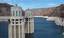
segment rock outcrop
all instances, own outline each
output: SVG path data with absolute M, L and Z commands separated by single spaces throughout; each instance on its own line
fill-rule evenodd
M 40 8 L 32 9 L 28 9 L 24 12 L 26 13 L 30 13 L 31 12 L 33 16 L 55 16 L 59 17 L 60 15 L 60 17 L 64 16 L 64 13 L 62 13 L 62 10 L 64 12 L 63 10 L 64 10 L 64 4 L 61 4 L 60 6 L 48 8 Z

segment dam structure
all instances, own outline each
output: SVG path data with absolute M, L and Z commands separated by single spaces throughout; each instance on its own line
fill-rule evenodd
M 33 17 L 29 17 L 31 16 L 27 17 L 26 18 L 25 13 L 22 9 L 22 8 L 16 5 L 15 6 L 7 4 L 8 3 L 0 3 L 0 13 L 1 11 L 0 16 L 0 29 L 1 35 L 0 33 L 1 37 L 2 38 L 31 38 L 29 37 L 33 34 L 31 33 L 34 33 L 34 22 Z
M 9 31 L 8 29 L 9 33 L 9 38 L 30 38 L 30 34 L 31 36 L 33 32 L 34 34 L 34 22 L 33 17 L 29 17 L 31 16 L 27 17 L 22 14 L 22 9 L 19 7 L 11 7 L 11 12 L 12 16 L 10 18 Z M 12 12 L 15 11 L 17 12 Z M 24 13 L 24 12 L 23 11 L 23 13 Z

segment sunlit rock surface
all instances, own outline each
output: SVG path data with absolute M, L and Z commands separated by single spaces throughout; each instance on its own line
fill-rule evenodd
M 64 19 L 63 18 L 55 17 L 50 17 L 46 19 L 49 21 L 54 21 L 57 25 L 64 26 Z

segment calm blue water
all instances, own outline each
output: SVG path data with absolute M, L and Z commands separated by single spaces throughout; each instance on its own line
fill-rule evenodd
M 0 23 L 0 38 L 8 38 L 8 22 L 3 21 L 1 22 Z
M 44 18 L 37 17 L 39 18 L 35 17 L 34 20 L 35 21 L 34 24 L 35 24 L 35 28 L 34 33 L 35 31 L 34 36 L 36 38 L 61 38 L 61 33 L 60 35 L 61 31 L 60 28 L 52 21 L 48 21 Z

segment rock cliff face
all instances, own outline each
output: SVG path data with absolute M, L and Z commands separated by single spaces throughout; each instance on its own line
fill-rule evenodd
M 51 16 L 55 16 L 64 17 L 64 4 L 60 4 L 62 5 L 56 7 L 54 11 L 51 15 Z
M 10 10 L 10 9 L 12 5 L 10 5 L 6 3 L 0 3 L 0 16 L 10 16 L 11 15 Z
M 31 12 L 33 16 L 63 16 L 64 14 L 62 13 L 62 10 L 64 10 L 64 5 L 62 4 L 60 6 L 57 6 L 57 7 L 51 7 L 51 8 L 37 8 L 37 9 L 29 9 L 24 12 L 29 13 Z M 60 8 L 63 8 L 63 9 Z M 30 12 L 27 11 L 30 11 Z M 64 11 L 63 12 L 64 12 Z
M 64 4 L 61 4 L 60 7 L 60 17 L 64 17 Z
M 31 9 L 24 11 L 27 13 L 28 12 L 29 14 L 28 10 L 29 11 L 31 12 L 33 16 L 47 16 L 51 14 L 51 12 L 52 14 L 55 9 L 56 8 L 38 8 L 36 9 Z

